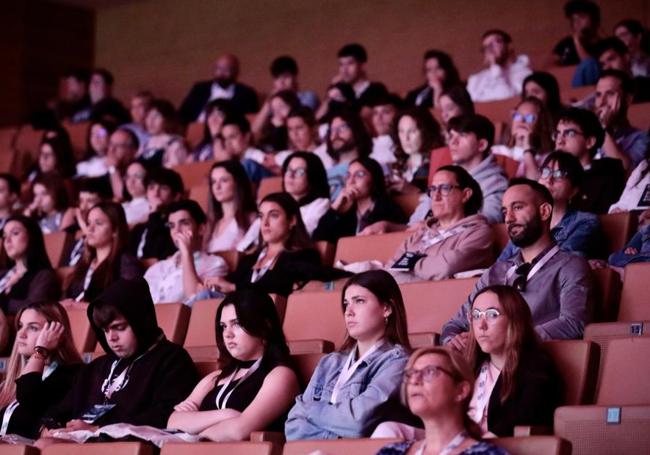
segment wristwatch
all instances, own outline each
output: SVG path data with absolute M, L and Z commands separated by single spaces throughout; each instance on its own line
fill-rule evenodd
M 50 355 L 50 351 L 46 348 L 42 346 L 35 346 L 34 348 L 34 352 L 39 355 L 44 359 L 50 358 L 49 357 Z

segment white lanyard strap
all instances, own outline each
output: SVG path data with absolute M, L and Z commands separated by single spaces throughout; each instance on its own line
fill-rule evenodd
M 480 423 L 487 408 L 491 395 L 487 389 L 487 382 L 490 371 L 490 361 L 486 361 L 482 364 L 477 381 L 476 402 L 474 412 L 475 412 L 473 421 L 480 424 Z
M 13 276 L 16 272 L 16 267 L 12 267 L 0 280 L 0 293 L 5 293 L 8 283 Z
M 258 269 L 252 268 L 251 283 L 255 283 L 271 268 L 277 259 L 277 255 L 272 259 L 262 263 L 264 264 Z M 265 249 L 261 251 L 257 261 L 263 261 L 269 251 L 265 247 Z
M 82 301 L 89 286 L 92 279 L 94 272 L 94 270 L 90 265 L 87 270 L 86 274 L 84 278 L 83 288 L 79 295 L 74 299 L 78 302 Z
M 334 386 L 330 400 L 331 405 L 337 403 L 338 396 L 342 388 L 349 380 L 353 375 L 359 366 L 383 344 L 383 341 L 380 341 L 374 345 L 362 356 L 356 361 L 354 361 L 354 357 L 359 345 L 352 349 L 343 366 L 342 370 Z
M 226 395 L 220 404 L 220 400 L 239 371 L 239 367 L 229 376 L 227 380 L 222 386 L 216 397 L 215 401 L 217 409 L 225 409 L 228 401 L 230 397 L 234 391 L 243 381 L 254 373 L 259 367 L 263 358 L 259 358 L 248 370 L 239 380 L 233 387 Z
M 101 390 L 105 397 L 107 402 L 111 397 L 115 393 L 121 390 L 128 384 L 130 372 L 136 362 L 157 346 L 160 341 L 164 339 L 164 335 L 161 335 L 152 346 L 130 363 L 117 378 L 113 378 L 114 371 L 122 359 L 115 360 L 112 365 L 108 376 L 102 384 Z
M 467 229 L 467 225 L 463 225 L 444 231 L 439 230 L 438 234 L 432 236 L 430 231 L 428 229 L 426 234 L 422 238 L 420 242 L 420 251 L 425 251 L 432 246 L 460 233 Z
M 542 258 L 533 265 L 526 277 L 526 282 L 527 282 L 559 251 L 559 247 L 560 246 L 556 245 L 548 251 Z M 517 265 L 512 265 L 506 274 L 506 284 L 508 283 L 516 271 L 519 266 Z
M 12 416 L 19 404 L 18 400 L 13 400 L 7 407 L 3 415 L 2 422 L 0 429 L 0 436 L 4 436 L 7 434 L 8 426 L 10 422 Z M 58 366 L 58 363 L 55 361 L 46 367 L 42 374 L 42 380 L 44 380 L 51 375 Z
M 468 435 L 467 431 L 462 431 L 455 436 L 439 453 L 439 455 L 448 455 L 457 448 L 464 442 Z M 426 448 L 426 441 L 423 441 L 422 445 L 418 450 L 415 455 L 423 455 Z

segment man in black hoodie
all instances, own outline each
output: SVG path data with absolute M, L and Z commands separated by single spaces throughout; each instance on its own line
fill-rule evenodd
M 44 425 L 49 428 L 67 431 L 82 430 L 94 431 L 102 426 L 118 423 L 145 425 L 164 428 L 175 405 L 185 399 L 198 381 L 198 374 L 190 357 L 183 348 L 167 340 L 157 323 L 154 307 L 146 281 L 140 278 L 133 280 L 117 280 L 88 306 L 88 316 L 98 340 L 107 354 L 94 360 L 79 373 L 72 388 L 64 399 L 45 414 Z M 44 431 L 43 437 L 52 437 L 52 431 Z

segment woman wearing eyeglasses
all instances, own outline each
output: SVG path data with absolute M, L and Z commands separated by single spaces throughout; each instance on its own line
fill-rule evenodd
M 506 145 L 496 145 L 491 148 L 492 153 L 509 157 L 521 163 L 517 173 L 518 176 L 524 176 L 536 180 L 539 176 L 538 167 L 549 152 L 553 150 L 553 143 L 551 139 L 551 134 L 553 123 L 552 118 L 542 102 L 536 98 L 530 97 L 522 100 L 516 107 L 512 115 L 510 126 L 509 138 Z
M 432 216 L 404 242 L 385 266 L 394 271 L 398 282 L 425 280 L 439 280 L 453 277 L 456 273 L 490 266 L 493 262 L 493 233 L 485 217 L 478 214 L 481 208 L 483 198 L 480 186 L 465 169 L 459 166 L 451 165 L 439 168 L 432 178 L 432 184 L 428 190 L 431 201 Z
M 555 242 L 562 250 L 575 253 L 587 258 L 593 259 L 603 257 L 605 251 L 602 251 L 603 237 L 598 216 L 592 213 L 575 210 L 573 206 L 579 202 L 582 194 L 581 187 L 584 177 L 584 170 L 578 159 L 569 153 L 560 151 L 553 151 L 542 163 L 539 183 L 548 188 L 553 198 L 553 211 L 551 221 L 551 234 Z M 499 257 L 499 261 L 508 259 L 519 251 L 510 241 Z
M 508 455 L 507 451 L 488 442 L 480 441 L 480 431 L 475 422 L 470 419 L 467 412 L 472 396 L 474 380 L 471 368 L 460 355 L 440 347 L 421 348 L 412 354 L 405 369 L 401 390 L 402 399 L 413 413 L 422 419 L 425 429 L 415 434 L 409 434 L 406 441 L 389 445 L 382 448 L 376 455 L 414 455 L 437 454 L 472 455 Z
M 367 226 L 379 221 L 387 221 L 400 224 L 406 223 L 406 217 L 402 211 L 390 198 L 387 193 L 382 168 L 373 158 L 359 158 L 352 161 L 349 166 L 345 185 L 326 214 L 322 217 L 313 235 L 314 240 L 325 240 L 335 244 L 340 237 L 353 236 L 360 232 Z
M 347 337 L 339 351 L 328 354 L 321 358 L 304 393 L 298 396 L 285 425 L 285 433 L 288 440 L 352 438 L 367 437 L 378 423 L 384 420 L 408 420 L 408 413 L 399 403 L 399 382 L 410 351 L 404 304 L 398 285 L 386 271 L 370 271 L 353 276 L 347 281 L 342 291 L 341 307 L 344 314 Z

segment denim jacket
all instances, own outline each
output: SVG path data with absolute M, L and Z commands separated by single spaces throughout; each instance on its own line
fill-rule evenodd
M 589 212 L 575 211 L 569 210 L 564 215 L 560 221 L 555 227 L 551 229 L 551 234 L 553 238 L 563 251 L 574 253 L 587 258 L 598 258 L 604 256 L 602 251 L 603 239 L 600 223 L 597 215 Z M 514 256 L 520 250 L 510 240 L 497 260 L 505 260 Z
M 321 359 L 304 393 L 296 398 L 296 402 L 289 413 L 285 428 L 286 440 L 350 438 L 369 437 L 377 424 L 386 420 L 404 420 L 394 415 L 405 411 L 399 401 L 399 392 L 404 368 L 408 359 L 408 354 L 402 346 L 385 343 L 361 363 L 352 376 L 341 388 L 336 405 L 330 403 L 332 391 L 350 352 L 336 352 L 328 354 Z

